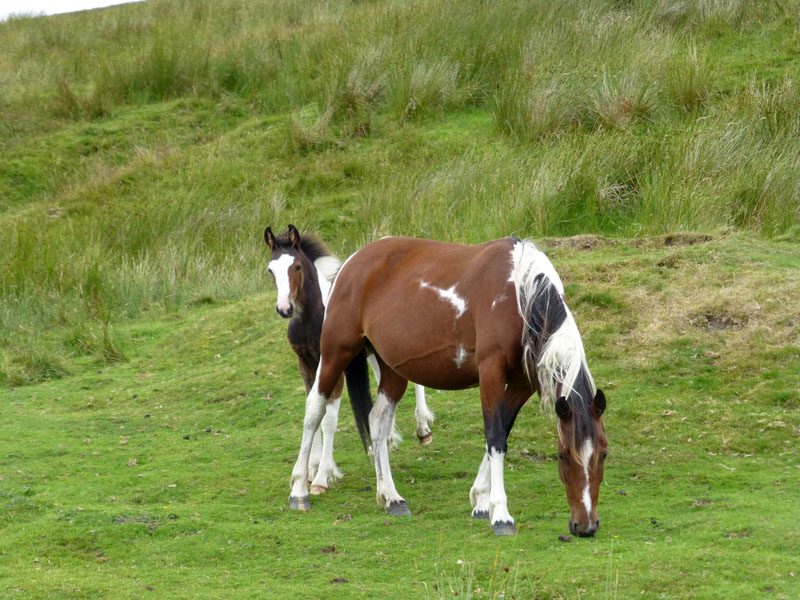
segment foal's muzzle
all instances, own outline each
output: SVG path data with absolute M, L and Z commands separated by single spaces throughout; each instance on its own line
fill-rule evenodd
M 292 317 L 293 313 L 293 306 L 289 305 L 287 309 L 282 309 L 276 306 L 276 310 L 279 315 L 284 318 L 288 318 Z
M 570 520 L 569 525 L 569 529 L 571 534 L 581 537 L 593 537 L 599 528 L 599 519 L 595 521 L 589 520 L 586 524 L 580 524 Z

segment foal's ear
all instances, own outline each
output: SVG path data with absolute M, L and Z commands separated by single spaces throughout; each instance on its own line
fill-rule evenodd
M 270 227 L 266 227 L 264 235 L 265 242 L 270 249 L 270 250 L 274 250 L 276 244 L 276 240 L 274 235 Z
M 606 399 L 604 393 L 598 388 L 593 402 L 591 406 L 592 410 L 598 419 L 603 413 L 606 407 Z
M 299 232 L 295 226 L 289 223 L 288 227 L 288 231 L 289 241 L 292 247 L 297 247 L 300 242 L 300 236 Z
M 561 420 L 567 421 L 570 417 L 571 410 L 566 398 L 562 396 L 557 399 L 555 406 L 556 413 Z

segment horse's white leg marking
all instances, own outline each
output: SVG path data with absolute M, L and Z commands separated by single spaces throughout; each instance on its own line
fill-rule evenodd
M 505 453 L 491 448 L 488 453 L 489 455 L 491 486 L 489 497 L 490 511 L 490 519 L 493 526 L 499 523 L 507 523 L 514 524 L 514 520 L 508 512 L 507 503 L 507 497 L 504 488 L 504 463 Z
M 415 383 L 415 393 L 416 401 L 415 416 L 417 424 L 417 436 L 422 444 L 426 444 L 430 443 L 432 434 L 430 426 L 434 421 L 434 415 L 429 409 L 426 402 L 424 387 Z
M 585 485 L 582 494 L 582 501 L 586 510 L 587 518 L 591 518 L 591 507 L 590 486 L 590 482 L 588 470 L 588 466 L 594 452 L 594 447 L 591 439 L 586 439 L 584 442 L 581 453 L 583 466 L 585 477 Z
M 279 310 L 286 311 L 290 308 L 289 294 L 290 296 L 289 269 L 296 259 L 288 254 L 283 254 L 277 259 L 269 262 L 268 269 L 274 276 L 277 289 L 277 301 L 276 306 Z
M 485 453 L 475 480 L 473 485 L 470 490 L 470 501 L 472 508 L 472 516 L 476 518 L 489 519 L 490 503 L 489 497 L 490 489 L 490 461 L 488 453 Z
M 337 397 L 333 402 L 327 404 L 325 415 L 322 420 L 320 429 L 322 433 L 322 437 L 321 458 L 318 471 L 311 484 L 311 493 L 320 493 L 324 491 L 334 482 L 342 476 L 334 460 L 333 452 L 334 438 L 338 420 L 338 413 L 340 405 L 341 397 Z
M 432 285 L 424 281 L 420 281 L 420 287 L 430 289 L 434 291 L 444 300 L 452 304 L 456 311 L 456 319 L 460 318 L 463 315 L 467 308 L 467 301 L 455 292 L 455 284 L 446 290 Z
M 326 409 L 327 399 L 318 392 L 319 368 L 316 379 L 308 395 L 306 403 L 302 438 L 297 460 L 292 471 L 291 482 L 290 507 L 302 510 L 310 509 L 307 484 L 308 478 L 308 468 L 309 458 L 313 437 L 319 426 Z
M 384 393 L 379 392 L 375 403 L 369 415 L 370 431 L 372 436 L 377 482 L 376 500 L 379 505 L 387 510 L 391 504 L 405 502 L 395 488 L 391 474 L 388 451 L 388 439 L 396 407 L 394 403 L 389 400 Z

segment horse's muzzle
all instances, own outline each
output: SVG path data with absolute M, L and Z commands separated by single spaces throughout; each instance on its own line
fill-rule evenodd
M 599 528 L 599 519 L 595 521 L 589 521 L 585 524 L 578 524 L 577 522 L 569 521 L 569 527 L 570 533 L 579 537 L 593 537 Z
M 276 306 L 276 310 L 279 315 L 284 318 L 291 318 L 293 314 L 293 308 L 290 304 L 287 309 L 282 309 Z

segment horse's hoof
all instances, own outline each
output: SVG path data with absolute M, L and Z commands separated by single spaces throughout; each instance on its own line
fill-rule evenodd
M 311 506 L 310 501 L 308 496 L 301 497 L 289 496 L 289 505 L 290 509 L 294 510 L 307 511 L 311 510 Z
M 429 434 L 420 438 L 419 439 L 420 445 L 424 446 L 428 445 L 432 443 L 432 434 Z
M 500 521 L 492 524 L 492 528 L 495 535 L 500 536 L 505 536 L 516 535 L 517 531 L 514 523 L 510 522 L 504 522 Z
M 394 516 L 411 516 L 411 512 L 406 502 L 404 501 L 395 501 L 390 503 L 386 510 L 387 514 Z
M 315 495 L 319 495 L 324 493 L 327 491 L 327 487 L 316 485 L 311 485 L 310 490 L 310 494 Z
M 472 519 L 489 520 L 490 518 L 489 511 L 487 510 L 474 510 L 472 513 Z

